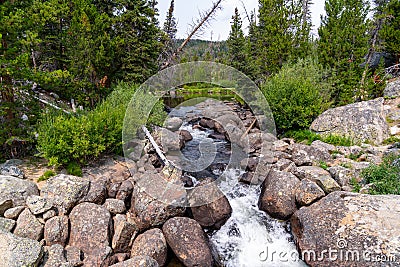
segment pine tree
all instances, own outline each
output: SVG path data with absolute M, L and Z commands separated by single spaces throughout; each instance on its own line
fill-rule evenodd
M 119 63 L 119 70 L 118 74 L 121 79 L 136 82 L 142 82 L 155 73 L 158 68 L 158 64 L 157 60 L 162 48 L 161 39 L 161 31 L 158 26 L 156 9 L 154 7 L 154 1 L 142 0 L 119 0 L 117 9 L 119 13 L 114 22 L 115 36 L 117 44 L 116 49 L 116 58 Z
M 248 73 L 248 65 L 246 51 L 246 42 L 242 28 L 242 23 L 239 12 L 237 8 L 235 8 L 235 12 L 233 16 L 232 15 L 231 30 L 227 41 L 228 53 L 228 64 L 233 67 L 244 73 Z
M 169 39 L 170 40 L 174 40 L 176 37 L 177 29 L 177 25 L 176 20 L 174 16 L 174 0 L 171 0 L 170 6 L 168 11 L 167 14 L 166 20 L 164 24 L 163 30 L 166 34 Z
M 384 41 L 384 46 L 387 52 L 391 53 L 396 56 L 397 62 L 399 61 L 400 57 L 400 0 L 391 0 L 385 6 L 383 11 L 385 18 L 385 22 L 382 28 L 381 35 Z
M 321 18 L 321 25 L 318 31 L 319 35 L 318 46 L 319 61 L 325 66 L 334 69 L 333 75 L 335 82 L 335 90 L 332 94 L 336 105 L 346 104 L 354 101 L 356 96 L 360 94 L 359 90 L 362 70 L 359 66 L 364 61 L 363 57 L 366 55 L 368 48 L 368 37 L 367 33 L 368 23 L 367 16 L 369 9 L 368 1 L 364 0 L 326 0 L 325 5 L 326 15 Z

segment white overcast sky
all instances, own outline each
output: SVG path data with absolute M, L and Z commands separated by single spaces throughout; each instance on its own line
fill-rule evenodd
M 215 18 L 211 23 L 210 27 L 207 28 L 202 36 L 196 37 L 199 39 L 211 40 L 211 36 L 214 41 L 221 40 L 226 40 L 229 34 L 231 20 L 235 7 L 238 7 L 243 23 L 243 28 L 247 34 L 248 23 L 242 4 L 240 0 L 225 0 L 221 3 L 223 9 L 218 11 Z M 175 10 L 174 14 L 178 24 L 177 38 L 186 38 L 189 26 L 193 19 L 198 18 L 199 11 L 203 11 L 208 9 L 211 7 L 213 0 L 175 0 Z M 320 16 L 324 11 L 324 0 L 313 0 L 314 3 L 311 8 L 314 28 L 313 32 L 316 32 L 316 28 L 320 25 Z M 159 18 L 161 27 L 163 24 L 170 4 L 170 0 L 159 0 L 158 8 L 160 16 Z M 243 0 L 246 6 L 247 12 L 258 9 L 258 0 Z

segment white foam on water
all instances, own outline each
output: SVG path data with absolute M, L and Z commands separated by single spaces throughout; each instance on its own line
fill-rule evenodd
M 254 186 L 242 184 L 237 182 L 240 172 L 237 170 L 227 170 L 224 175 L 225 181 L 221 182 L 220 189 L 225 193 L 232 207 L 232 214 L 229 220 L 216 232 L 211 235 L 210 239 L 217 252 L 222 265 L 228 267 L 254 267 L 275 266 L 279 267 L 284 266 L 306 266 L 303 262 L 299 261 L 297 251 L 289 233 L 285 229 L 286 223 L 274 219 L 258 209 L 257 203 L 260 192 L 259 186 Z

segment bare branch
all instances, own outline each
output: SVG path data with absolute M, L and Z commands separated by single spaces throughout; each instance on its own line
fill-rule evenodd
M 206 12 L 201 13 L 199 18 L 195 24 L 194 23 L 193 28 L 192 30 L 184 41 L 171 56 L 168 60 L 163 63 L 161 67 L 161 70 L 166 68 L 170 66 L 175 60 L 177 58 L 184 48 L 189 42 L 196 34 L 200 29 L 200 32 L 203 28 L 209 24 L 209 20 L 212 19 L 218 9 L 222 8 L 220 6 L 223 0 L 217 0 L 217 1 L 213 3 L 212 7 Z

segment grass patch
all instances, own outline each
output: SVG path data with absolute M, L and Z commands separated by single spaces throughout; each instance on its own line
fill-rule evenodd
M 44 172 L 43 175 L 40 176 L 37 181 L 39 182 L 47 180 L 51 177 L 56 175 L 56 173 L 52 170 L 48 170 Z
M 392 136 L 387 139 L 383 141 L 383 144 L 386 145 L 397 143 L 400 143 L 400 137 L 396 136 Z
M 350 184 L 353 188 L 352 192 L 358 193 L 360 191 L 362 186 L 361 185 L 353 176 L 350 181 Z
M 319 162 L 319 167 L 325 170 L 329 169 L 328 168 L 328 166 L 326 162 L 322 161 Z
M 363 183 L 367 184 L 371 183 L 375 185 L 369 190 L 369 193 L 374 195 L 385 194 L 393 194 L 400 195 L 400 176 L 399 178 L 400 170 L 400 156 L 389 155 L 383 158 L 383 162 L 379 165 L 372 165 L 362 171 L 361 175 L 363 178 Z
M 71 162 L 67 165 L 66 169 L 68 174 L 71 175 L 75 176 L 82 177 L 82 170 L 79 164 L 75 162 Z
M 354 143 L 351 138 L 337 135 L 329 135 L 324 137 L 309 130 L 299 130 L 295 131 L 290 131 L 286 132 L 284 136 L 287 137 L 292 138 L 297 142 L 305 143 L 305 144 L 309 145 L 314 141 L 319 140 L 323 142 L 337 146 L 350 146 L 354 145 Z

